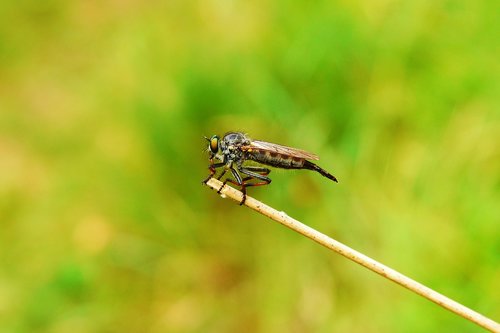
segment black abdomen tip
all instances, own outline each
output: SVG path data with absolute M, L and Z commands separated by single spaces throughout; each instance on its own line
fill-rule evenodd
M 338 181 L 336 177 L 331 174 L 327 171 L 323 169 L 315 164 L 306 160 L 304 164 L 304 168 L 316 171 L 318 172 L 325 177 L 337 183 L 338 183 Z

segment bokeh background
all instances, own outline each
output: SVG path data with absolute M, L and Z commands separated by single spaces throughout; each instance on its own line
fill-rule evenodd
M 478 327 L 229 200 L 224 200 L 199 183 L 207 174 L 206 136 L 240 129 L 255 138 L 302 148 L 319 154 L 321 166 L 340 178 L 338 185 L 310 171 L 272 171 L 272 185 L 248 190 L 251 195 L 364 253 L 496 320 L 500 319 L 500 118 L 498 1 L 259 1 L 202 0 L 198 1 L 44 1 L 0 1 L 0 332 L 482 332 Z

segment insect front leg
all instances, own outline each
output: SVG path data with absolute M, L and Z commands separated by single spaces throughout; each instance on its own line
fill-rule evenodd
M 216 169 L 226 165 L 222 162 L 213 164 L 213 159 L 210 159 L 211 164 L 210 164 L 208 168 L 210 171 L 210 172 L 209 176 L 201 183 L 205 184 L 207 183 L 209 179 L 210 179 L 215 175 L 216 171 Z

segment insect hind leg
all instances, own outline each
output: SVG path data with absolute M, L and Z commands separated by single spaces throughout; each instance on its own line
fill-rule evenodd
M 248 171 L 256 172 L 261 175 L 263 176 L 267 176 L 271 171 L 270 169 L 264 167 L 254 166 L 243 166 L 245 167 L 241 167 L 240 170 L 240 172 L 242 168 Z
M 266 175 L 269 174 L 270 170 L 266 168 L 261 168 L 257 169 L 257 167 L 251 169 L 248 167 L 241 167 L 237 170 L 244 174 L 250 177 L 250 179 L 257 179 L 262 181 L 258 183 L 247 183 L 244 185 L 249 186 L 253 186 L 266 185 L 270 183 L 271 183 L 271 179 Z M 260 174 L 259 171 L 263 172 L 265 174 Z
M 217 192 L 219 195 L 221 191 L 227 183 L 230 183 L 240 187 L 243 194 L 243 197 L 240 205 L 244 204 L 246 200 L 246 187 L 268 185 L 271 181 L 270 177 L 266 177 L 270 172 L 271 170 L 267 168 L 254 166 L 248 167 L 239 167 L 237 172 L 233 167 L 229 168 L 233 177 L 228 177 L 224 180 L 223 184 Z M 220 179 L 225 174 L 227 170 L 225 170 L 216 178 Z M 241 178 L 239 172 L 247 176 L 245 177 Z M 253 180 L 257 180 L 257 182 L 250 182 Z
M 256 167 L 239 167 L 238 171 L 248 176 L 244 178 L 249 180 L 243 182 L 241 189 L 243 193 L 243 197 L 242 201 L 240 205 L 244 204 L 246 197 L 246 187 L 268 185 L 271 181 L 271 179 L 265 175 L 270 174 L 270 170 L 266 168 Z M 253 179 L 257 179 L 261 181 L 259 182 L 251 183 L 247 181 L 252 180 Z M 261 175 L 259 172 L 265 173 Z

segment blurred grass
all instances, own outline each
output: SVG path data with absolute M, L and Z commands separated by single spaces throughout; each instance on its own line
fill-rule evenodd
M 337 186 L 309 172 L 272 171 L 273 185 L 250 191 L 254 196 L 492 318 L 500 319 L 499 264 L 500 136 L 497 2 L 364 1 L 348 2 L 227 1 L 77 2 L 26 0 L 0 3 L 0 328 L 1 332 L 375 332 L 482 331 L 477 327 L 344 260 L 238 206 L 221 199 L 199 184 L 208 172 L 204 136 L 239 129 L 259 139 L 300 147 L 321 155 L 321 165 L 341 179 Z

